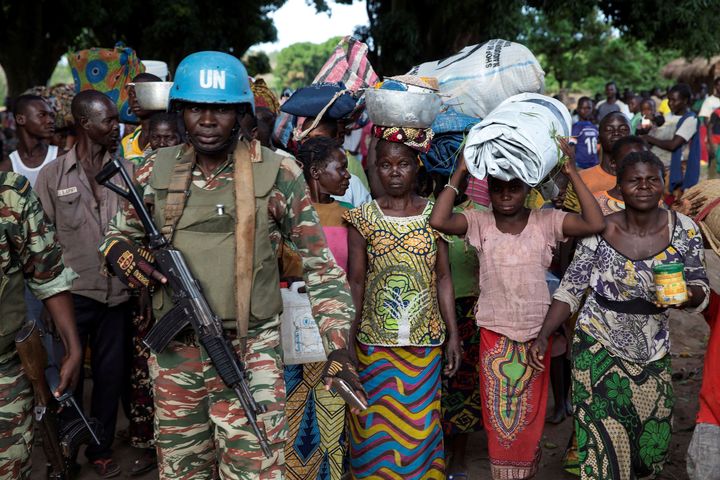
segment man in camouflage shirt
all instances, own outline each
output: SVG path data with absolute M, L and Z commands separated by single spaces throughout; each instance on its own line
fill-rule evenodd
M 256 417 L 271 446 L 272 458 L 265 458 L 234 392 L 225 386 L 193 334 L 181 334 L 161 353 L 152 355 L 149 363 L 156 409 L 156 430 L 160 478 L 212 479 L 220 471 L 221 478 L 244 479 L 283 479 L 283 446 L 288 432 L 284 415 L 285 392 L 279 338 L 279 312 L 283 309 L 279 294 L 277 251 L 284 238 L 292 242 L 303 258 L 304 274 L 312 307 L 329 359 L 326 376 L 342 376 L 361 392 L 345 345 L 354 310 L 345 275 L 329 252 L 316 212 L 312 206 L 302 171 L 292 158 L 279 156 L 255 141 L 237 140 L 242 117 L 252 115 L 253 99 L 244 67 L 235 57 L 217 52 L 201 52 L 185 58 L 177 69 L 170 105 L 179 110 L 189 136 L 189 144 L 157 151 L 136 173 L 135 178 L 144 193 L 146 203 L 154 206 L 154 221 L 161 226 L 167 218 L 164 206 L 170 203 L 170 177 L 180 163 L 192 164 L 188 191 L 182 213 L 173 230 L 173 245 L 181 250 L 215 314 L 222 319 L 227 334 L 250 373 L 249 382 L 254 399 L 268 411 Z M 235 149 L 240 141 L 247 145 L 255 176 L 256 234 L 253 256 L 255 260 L 248 335 L 245 339 L 236 338 L 234 266 L 235 262 L 234 215 Z M 138 254 L 129 243 L 140 244 L 146 236 L 135 210 L 130 206 L 117 215 L 100 250 L 111 260 Z M 144 275 L 135 276 L 116 261 L 108 262 L 117 275 L 137 284 L 136 279 L 159 275 L 145 264 Z M 166 311 L 171 300 L 164 285 L 153 296 L 153 306 L 158 319 Z
M 47 308 L 62 339 L 67 353 L 61 369 L 58 389 L 54 394 L 58 396 L 77 383 L 81 362 L 81 350 L 74 317 L 72 300 L 69 291 L 76 274 L 64 265 L 60 248 L 52 224 L 46 221 L 39 201 L 26 178 L 11 172 L 0 172 L 0 479 L 30 478 L 30 454 L 33 437 L 31 412 L 33 404 L 33 397 L 30 383 L 23 373 L 14 342 L 15 336 L 25 320 L 24 286 L 26 282 L 32 292 Z

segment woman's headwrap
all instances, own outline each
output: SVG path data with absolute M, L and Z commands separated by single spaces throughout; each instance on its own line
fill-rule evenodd
M 401 143 L 421 153 L 427 153 L 430 148 L 432 139 L 434 135 L 432 129 L 428 128 L 396 127 L 388 127 L 376 125 L 373 128 L 373 135 L 377 138 L 396 143 Z
M 258 78 L 251 82 L 251 89 L 254 95 L 255 105 L 257 107 L 263 107 L 267 108 L 275 114 L 277 115 L 280 110 L 280 104 L 277 97 L 268 86 L 264 79 Z

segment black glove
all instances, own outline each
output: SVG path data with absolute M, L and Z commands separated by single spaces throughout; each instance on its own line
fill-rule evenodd
M 117 277 L 124 283 L 132 288 L 145 287 L 149 287 L 155 280 L 153 273 L 156 271 L 153 265 L 154 259 L 150 251 L 142 247 L 137 247 L 129 243 L 118 240 L 112 240 L 103 253 L 109 266 Z
M 357 391 L 366 393 L 361 383 L 355 366 L 348 350 L 346 349 L 339 349 L 333 351 L 328 355 L 328 359 L 324 367 L 322 374 L 323 379 L 334 377 L 338 377 L 347 382 L 349 386 Z

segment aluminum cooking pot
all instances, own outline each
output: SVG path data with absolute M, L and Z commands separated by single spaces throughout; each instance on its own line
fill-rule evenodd
M 367 89 L 365 94 L 367 109 L 370 119 L 377 125 L 397 127 L 429 128 L 442 108 L 442 101 L 439 95 L 432 93 L 422 93 L 403 91 L 375 89 Z
M 136 97 L 141 108 L 145 110 L 164 111 L 168 110 L 169 94 L 174 82 L 138 82 L 140 83 L 133 83 Z

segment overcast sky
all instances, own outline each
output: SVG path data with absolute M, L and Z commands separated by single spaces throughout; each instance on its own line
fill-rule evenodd
M 364 1 L 355 1 L 350 5 L 336 4 L 330 0 L 331 12 L 330 16 L 326 13 L 316 13 L 315 8 L 309 5 L 303 0 L 289 0 L 279 9 L 269 16 L 273 18 L 278 34 L 278 41 L 273 43 L 265 43 L 256 45 L 251 49 L 259 49 L 269 52 L 281 49 L 291 44 L 299 42 L 307 42 L 320 43 L 334 36 L 342 36 L 352 34 L 356 26 L 369 24 Z

